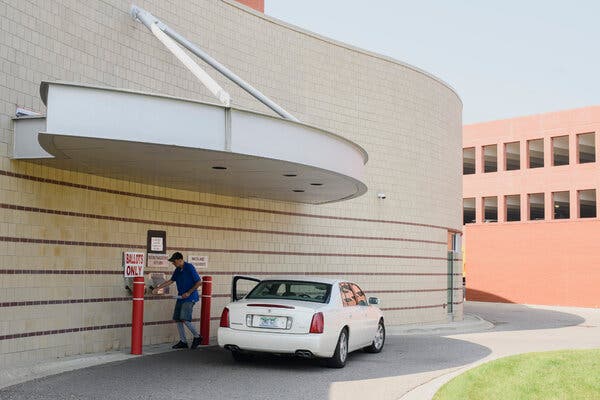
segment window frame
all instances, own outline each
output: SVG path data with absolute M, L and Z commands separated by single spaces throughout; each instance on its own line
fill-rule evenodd
M 529 139 L 526 141 L 527 145 L 527 169 L 531 169 L 544 168 L 545 166 L 545 157 L 544 142 L 544 138 L 538 138 L 536 139 Z M 531 158 L 532 160 L 531 153 L 531 146 L 532 142 L 539 142 L 537 141 L 541 142 L 541 165 L 537 166 L 531 166 Z
M 358 306 L 368 306 L 368 300 L 365 293 L 364 292 L 357 284 L 353 283 L 349 283 L 352 290 L 354 294 L 355 299 Z M 360 297 L 364 298 L 364 300 L 359 299 L 361 298 Z M 363 301 L 364 304 L 361 304 L 361 301 Z
M 551 137 L 551 147 L 552 155 L 551 164 L 553 167 L 558 166 L 566 166 L 570 165 L 571 160 L 570 159 L 570 146 L 569 139 L 570 139 L 569 135 L 562 135 L 558 136 L 555 136 Z M 567 152 L 566 159 L 567 157 L 567 162 L 563 164 L 556 164 L 555 153 L 555 141 L 559 139 L 565 139 L 566 137 L 567 148 Z
M 339 288 L 341 298 L 343 307 L 349 307 L 356 306 L 359 304 L 358 303 L 355 297 L 354 292 L 351 287 L 349 282 L 340 282 L 338 286 Z M 349 297 L 344 295 L 348 292 L 351 294 L 352 299 L 354 300 L 354 304 L 348 304 L 350 303 L 345 300 Z M 347 292 L 344 291 L 344 286 L 347 286 Z
M 545 206 L 545 194 L 542 192 L 538 192 L 536 193 L 528 193 L 527 196 L 527 220 L 530 221 L 545 221 L 547 216 L 546 217 Z M 539 219 L 532 219 L 531 210 L 531 204 L 532 204 L 531 200 L 532 196 L 536 196 L 537 195 L 541 195 L 542 201 L 542 207 L 541 207 L 543 214 L 543 218 Z
M 476 197 L 470 197 L 468 198 L 463 198 L 463 225 L 475 223 L 477 222 L 476 213 Z M 465 223 L 465 200 L 472 200 L 473 202 L 473 209 L 474 217 L 472 221 L 473 222 L 469 222 Z
M 568 190 L 566 191 L 554 191 L 551 193 L 552 207 L 552 219 L 555 220 L 571 219 L 571 214 L 570 209 L 571 205 L 570 198 L 570 191 Z M 559 218 L 556 217 L 557 209 L 559 208 L 556 203 L 555 196 L 560 194 L 564 194 L 565 192 L 567 195 L 567 199 L 568 203 L 567 208 L 567 217 L 563 217 Z
M 577 193 L 577 217 L 579 218 L 586 219 L 593 219 L 598 217 L 598 209 L 597 194 L 596 189 L 592 188 L 593 189 L 586 189 L 578 190 Z M 582 192 L 586 192 L 588 191 L 593 191 L 594 193 L 594 198 L 595 214 L 594 216 L 586 217 L 582 217 L 581 214 L 581 194 Z
M 476 174 L 476 147 L 474 146 L 469 146 L 471 147 L 467 147 L 463 148 L 463 175 L 471 175 Z M 473 172 L 467 173 L 465 173 L 465 151 L 471 150 L 472 148 L 473 152 Z
M 497 195 L 495 196 L 486 196 L 482 197 L 482 206 L 483 222 L 486 223 L 497 223 L 498 221 L 498 212 L 499 214 L 498 205 L 498 197 Z M 485 201 L 486 199 L 490 199 L 495 197 L 496 201 L 496 216 L 495 220 L 486 218 L 486 208 Z
M 485 173 L 493 173 L 498 172 L 498 144 L 491 144 L 487 145 L 483 145 L 482 148 L 482 172 Z M 486 171 L 486 157 L 485 150 L 489 147 L 494 147 L 496 148 L 495 159 L 495 170 L 491 171 Z
M 520 222 L 522 221 L 521 202 L 521 195 L 519 194 L 515 194 L 511 195 L 505 195 L 504 198 L 504 210 L 505 222 Z M 517 220 L 509 220 L 508 207 L 508 198 L 511 197 L 516 197 L 518 200 L 518 205 L 519 219 Z
M 508 142 L 504 143 L 504 171 L 514 171 L 521 170 L 521 154 L 520 141 L 515 141 L 511 142 Z M 516 168 L 509 169 L 508 166 L 508 159 L 507 157 L 508 153 L 507 149 L 509 145 L 513 145 L 516 144 L 517 146 L 518 153 L 517 154 L 518 167 Z
M 596 154 L 596 136 L 595 132 L 587 132 L 585 133 L 581 133 L 576 135 L 577 153 L 577 164 L 586 164 L 595 163 L 597 159 Z M 587 135 L 591 135 L 593 139 L 593 148 L 594 152 L 593 154 L 594 160 L 592 161 L 587 161 L 581 162 L 581 152 L 580 145 L 581 147 L 580 138 Z

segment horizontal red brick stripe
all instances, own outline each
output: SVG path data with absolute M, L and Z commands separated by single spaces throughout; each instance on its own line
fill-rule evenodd
M 261 272 L 239 271 L 234 272 L 216 271 L 201 271 L 201 275 L 231 276 L 236 275 L 265 276 L 287 275 L 288 276 L 447 276 L 450 274 L 444 273 L 430 273 L 408 272 L 346 272 L 342 271 L 322 272 Z M 24 269 L 0 269 L 0 275 L 4 274 L 9 275 L 13 274 L 20 275 L 52 274 L 65 275 L 123 275 L 123 271 L 91 270 L 46 270 Z M 158 271 L 146 270 L 145 273 L 160 273 L 171 274 L 173 271 Z M 460 276 L 462 273 L 453 273 L 454 276 Z
M 6 302 L 0 303 L 0 308 L 5 307 L 30 306 L 43 305 L 57 305 L 70 304 L 93 303 L 113 302 L 128 301 L 132 301 L 132 296 L 126 297 L 99 298 L 81 299 L 50 300 L 36 300 L 32 301 L 10 302 Z M 146 300 L 173 300 L 173 297 L 161 296 L 148 296 L 143 299 Z
M 117 324 L 71 328 L 22 333 L 3 335 L 0 336 L 0 341 L 5 340 L 16 339 L 30 337 L 42 336 L 58 334 L 72 333 L 89 331 L 110 329 L 129 328 L 131 327 L 131 323 L 124 323 L 120 324 Z M 408 307 L 386 308 L 381 308 L 382 311 L 395 311 L 419 309 L 445 307 L 445 303 L 439 305 L 416 306 Z M 175 321 L 169 320 L 159 321 L 144 322 L 144 326 L 151 326 L 172 324 Z M 214 321 L 220 320 L 220 317 L 211 317 L 209 320 Z M 194 318 L 192 322 L 199 322 L 199 318 Z M 456 302 L 457 305 L 463 302 Z
M 49 300 L 38 300 L 14 302 L 4 302 L 0 303 L 0 308 L 9 307 L 35 306 L 42 305 L 58 305 L 71 304 L 96 303 L 130 301 L 132 300 L 132 296 L 127 296 L 123 297 L 101 298 L 79 299 Z M 406 293 L 447 291 L 449 289 L 443 288 L 445 289 L 427 289 L 405 290 L 365 290 L 366 294 L 381 293 Z M 144 297 L 144 300 L 174 300 L 174 298 L 167 295 L 158 295 L 156 296 L 148 296 Z M 229 298 L 232 294 L 212 294 L 212 298 Z M 452 290 L 462 290 L 462 288 L 455 288 Z
M 0 208 L 22 211 L 52 214 L 58 215 L 78 217 L 122 222 L 137 223 L 199 229 L 208 230 L 238 232 L 279 235 L 307 237 L 330 238 L 384 241 L 393 241 L 423 243 L 446 245 L 448 243 L 441 241 L 437 241 L 413 239 L 390 237 L 364 236 L 338 235 L 306 233 L 283 231 L 266 230 L 224 227 L 193 224 L 180 223 L 120 217 L 75 212 L 29 207 L 0 203 Z
M 82 189 L 113 194 L 175 203 L 237 210 L 282 215 L 324 219 L 343 220 L 350 221 L 395 224 L 441 229 L 457 233 L 461 232 L 453 228 L 435 225 L 391 220 L 372 219 L 362 218 L 331 216 L 319 214 L 300 213 L 247 207 L 223 205 L 221 204 L 204 202 L 170 198 L 131 192 L 121 191 L 62 181 L 7 171 L 0 170 L 0 175 L 39 182 L 53 184 Z
M 189 252 L 192 251 L 218 253 L 243 254 L 278 255 L 312 256 L 335 257 L 381 258 L 400 259 L 448 260 L 446 257 L 432 257 L 418 256 L 396 255 L 374 254 L 344 253 L 322 253 L 300 252 L 287 252 L 267 251 L 253 250 L 231 249 L 216 249 L 202 248 L 180 247 L 175 247 L 171 249 Z M 0 236 L 0 241 L 9 242 L 47 244 L 62 245 L 69 245 L 91 247 L 131 248 L 146 248 L 146 245 L 114 243 L 87 242 L 28 238 L 24 238 Z
M 3 340 L 23 338 L 27 337 L 42 336 L 57 334 L 72 333 L 89 331 L 110 329 L 127 328 L 131 328 L 131 323 L 123 323 L 121 324 L 117 324 L 94 326 L 61 329 L 42 331 L 4 335 L 0 336 L 0 341 Z M 144 326 L 163 325 L 174 323 L 171 319 L 164 321 L 160 321 L 144 322 Z M 191 320 L 198 323 L 199 318 Z
M 448 288 L 443 288 L 441 289 L 423 289 L 401 290 L 364 290 L 364 291 L 368 296 L 368 294 L 377 293 L 411 293 L 432 292 L 444 292 L 448 291 Z M 457 290 L 463 290 L 462 286 L 461 288 L 456 287 L 451 290 L 459 291 Z

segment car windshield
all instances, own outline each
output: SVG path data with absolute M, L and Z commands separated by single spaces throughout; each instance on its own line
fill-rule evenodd
M 317 282 L 291 281 L 287 280 L 266 280 L 259 283 L 246 297 L 246 299 L 280 299 L 297 300 L 321 303 L 327 303 L 331 292 L 331 285 Z

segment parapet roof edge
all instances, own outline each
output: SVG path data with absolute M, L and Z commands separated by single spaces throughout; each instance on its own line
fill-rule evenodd
M 551 111 L 547 111 L 522 115 L 518 115 L 511 117 L 502 118 L 482 121 L 465 124 L 464 123 L 463 127 L 467 127 L 503 122 L 507 122 L 512 120 L 532 118 L 539 117 L 548 116 L 554 114 L 573 112 L 580 111 L 586 109 L 591 109 L 598 108 L 600 112 L 600 104 L 586 106 L 570 108 L 559 110 Z
M 223 2 L 271 23 L 282 26 L 294 31 L 314 38 L 326 42 L 360 53 L 387 61 L 407 68 L 424 75 L 436 81 L 449 89 L 457 98 L 460 102 L 462 107 L 463 102 L 456 89 L 451 85 L 440 78 L 424 70 L 410 64 L 398 60 L 388 56 L 364 49 L 330 38 L 324 36 L 265 14 L 255 10 L 234 0 L 220 0 Z

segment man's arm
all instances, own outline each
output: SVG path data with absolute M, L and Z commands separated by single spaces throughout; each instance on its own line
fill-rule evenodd
M 153 294 L 157 294 L 159 289 L 161 289 L 170 285 L 174 283 L 174 281 L 173 281 L 169 279 L 169 280 L 163 282 L 159 284 L 154 288 L 152 292 Z
M 181 295 L 182 299 L 186 299 L 188 297 L 196 290 L 200 287 L 202 282 L 200 278 L 194 285 L 193 287 L 186 292 Z

